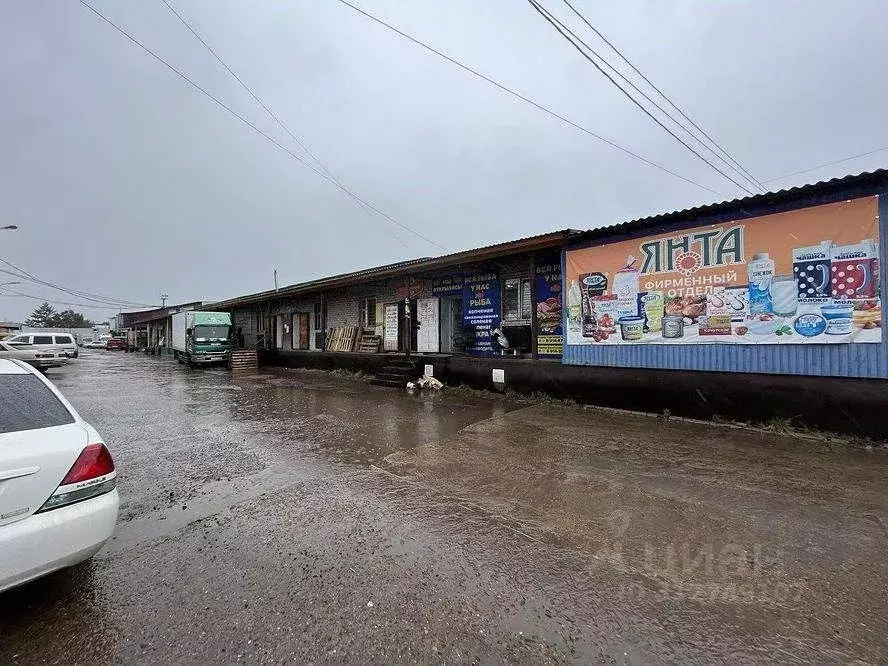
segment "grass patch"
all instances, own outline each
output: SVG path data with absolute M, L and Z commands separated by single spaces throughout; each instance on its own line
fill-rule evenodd
M 777 416 L 773 416 L 765 425 L 766 428 L 775 432 L 783 434 L 790 433 L 793 429 L 792 418 Z
M 479 389 L 460 384 L 462 385 L 445 385 L 445 392 L 453 394 L 481 398 L 502 397 L 511 401 L 536 404 L 544 404 L 562 406 L 576 406 L 580 403 L 575 400 L 567 398 L 562 399 L 546 392 L 538 391 L 528 394 L 519 392 L 507 385 L 503 392 L 497 392 L 486 389 Z
M 368 382 L 374 377 L 372 375 L 359 370 L 357 371 L 353 371 L 341 368 L 336 368 L 328 373 L 339 378 L 355 381 Z

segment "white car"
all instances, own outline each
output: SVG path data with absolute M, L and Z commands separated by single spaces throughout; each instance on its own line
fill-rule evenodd
M 84 342 L 84 348 L 93 349 L 103 349 L 106 347 L 107 341 L 99 338 L 95 338 Z
M 116 470 L 110 454 L 98 433 L 82 419 L 54 386 L 34 368 L 18 360 L 0 360 L 0 591 L 19 585 L 59 569 L 72 566 L 92 557 L 112 535 L 117 520 L 119 497 L 116 487 Z
M 72 335 L 67 333 L 27 333 L 17 335 L 4 341 L 15 347 L 23 349 L 61 349 L 65 351 L 70 358 L 77 358 L 79 354 L 78 347 Z

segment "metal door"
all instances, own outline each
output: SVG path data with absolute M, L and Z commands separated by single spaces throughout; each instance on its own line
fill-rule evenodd
M 439 299 L 435 297 L 433 298 L 418 299 L 417 310 L 418 329 L 417 334 L 417 351 L 422 352 L 439 352 Z

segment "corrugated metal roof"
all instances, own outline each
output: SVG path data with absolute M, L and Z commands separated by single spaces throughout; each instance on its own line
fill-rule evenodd
M 204 310 L 225 309 L 273 298 L 282 298 L 320 290 L 351 285 L 364 281 L 368 278 L 385 278 L 414 275 L 422 271 L 442 268 L 481 261 L 498 257 L 550 247 L 560 247 L 564 240 L 582 232 L 572 229 L 565 229 L 505 242 L 434 257 L 419 258 L 295 284 L 275 290 L 264 291 L 204 305 Z
M 419 271 L 437 269 L 549 247 L 559 246 L 569 239 L 572 244 L 588 240 L 638 232 L 699 217 L 735 211 L 742 215 L 744 207 L 777 205 L 853 187 L 888 185 L 888 168 L 847 176 L 811 184 L 646 217 L 585 231 L 566 229 L 435 257 L 420 258 L 323 278 L 287 286 L 278 290 L 269 290 L 204 305 L 204 309 L 225 309 L 273 298 L 285 297 L 358 283 L 371 277 L 386 278 L 415 274 Z
M 196 301 L 175 305 L 171 305 L 164 308 L 155 308 L 146 310 L 120 313 L 120 319 L 117 327 L 122 329 L 137 325 L 143 324 L 165 318 L 183 309 L 196 309 L 202 305 L 202 301 Z
M 875 171 L 846 176 L 771 192 L 664 213 L 600 227 L 583 232 L 571 240 L 577 242 L 619 234 L 639 231 L 705 216 L 734 212 L 742 214 L 745 207 L 758 207 L 792 202 L 800 199 L 827 195 L 836 191 L 852 187 L 879 186 L 888 186 L 888 169 L 880 169 Z

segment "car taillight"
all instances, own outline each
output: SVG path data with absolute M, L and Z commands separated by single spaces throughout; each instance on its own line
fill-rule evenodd
M 116 487 L 116 472 L 112 457 L 104 444 L 98 443 L 85 447 L 59 486 L 39 510 L 38 513 L 68 505 L 109 492 Z

